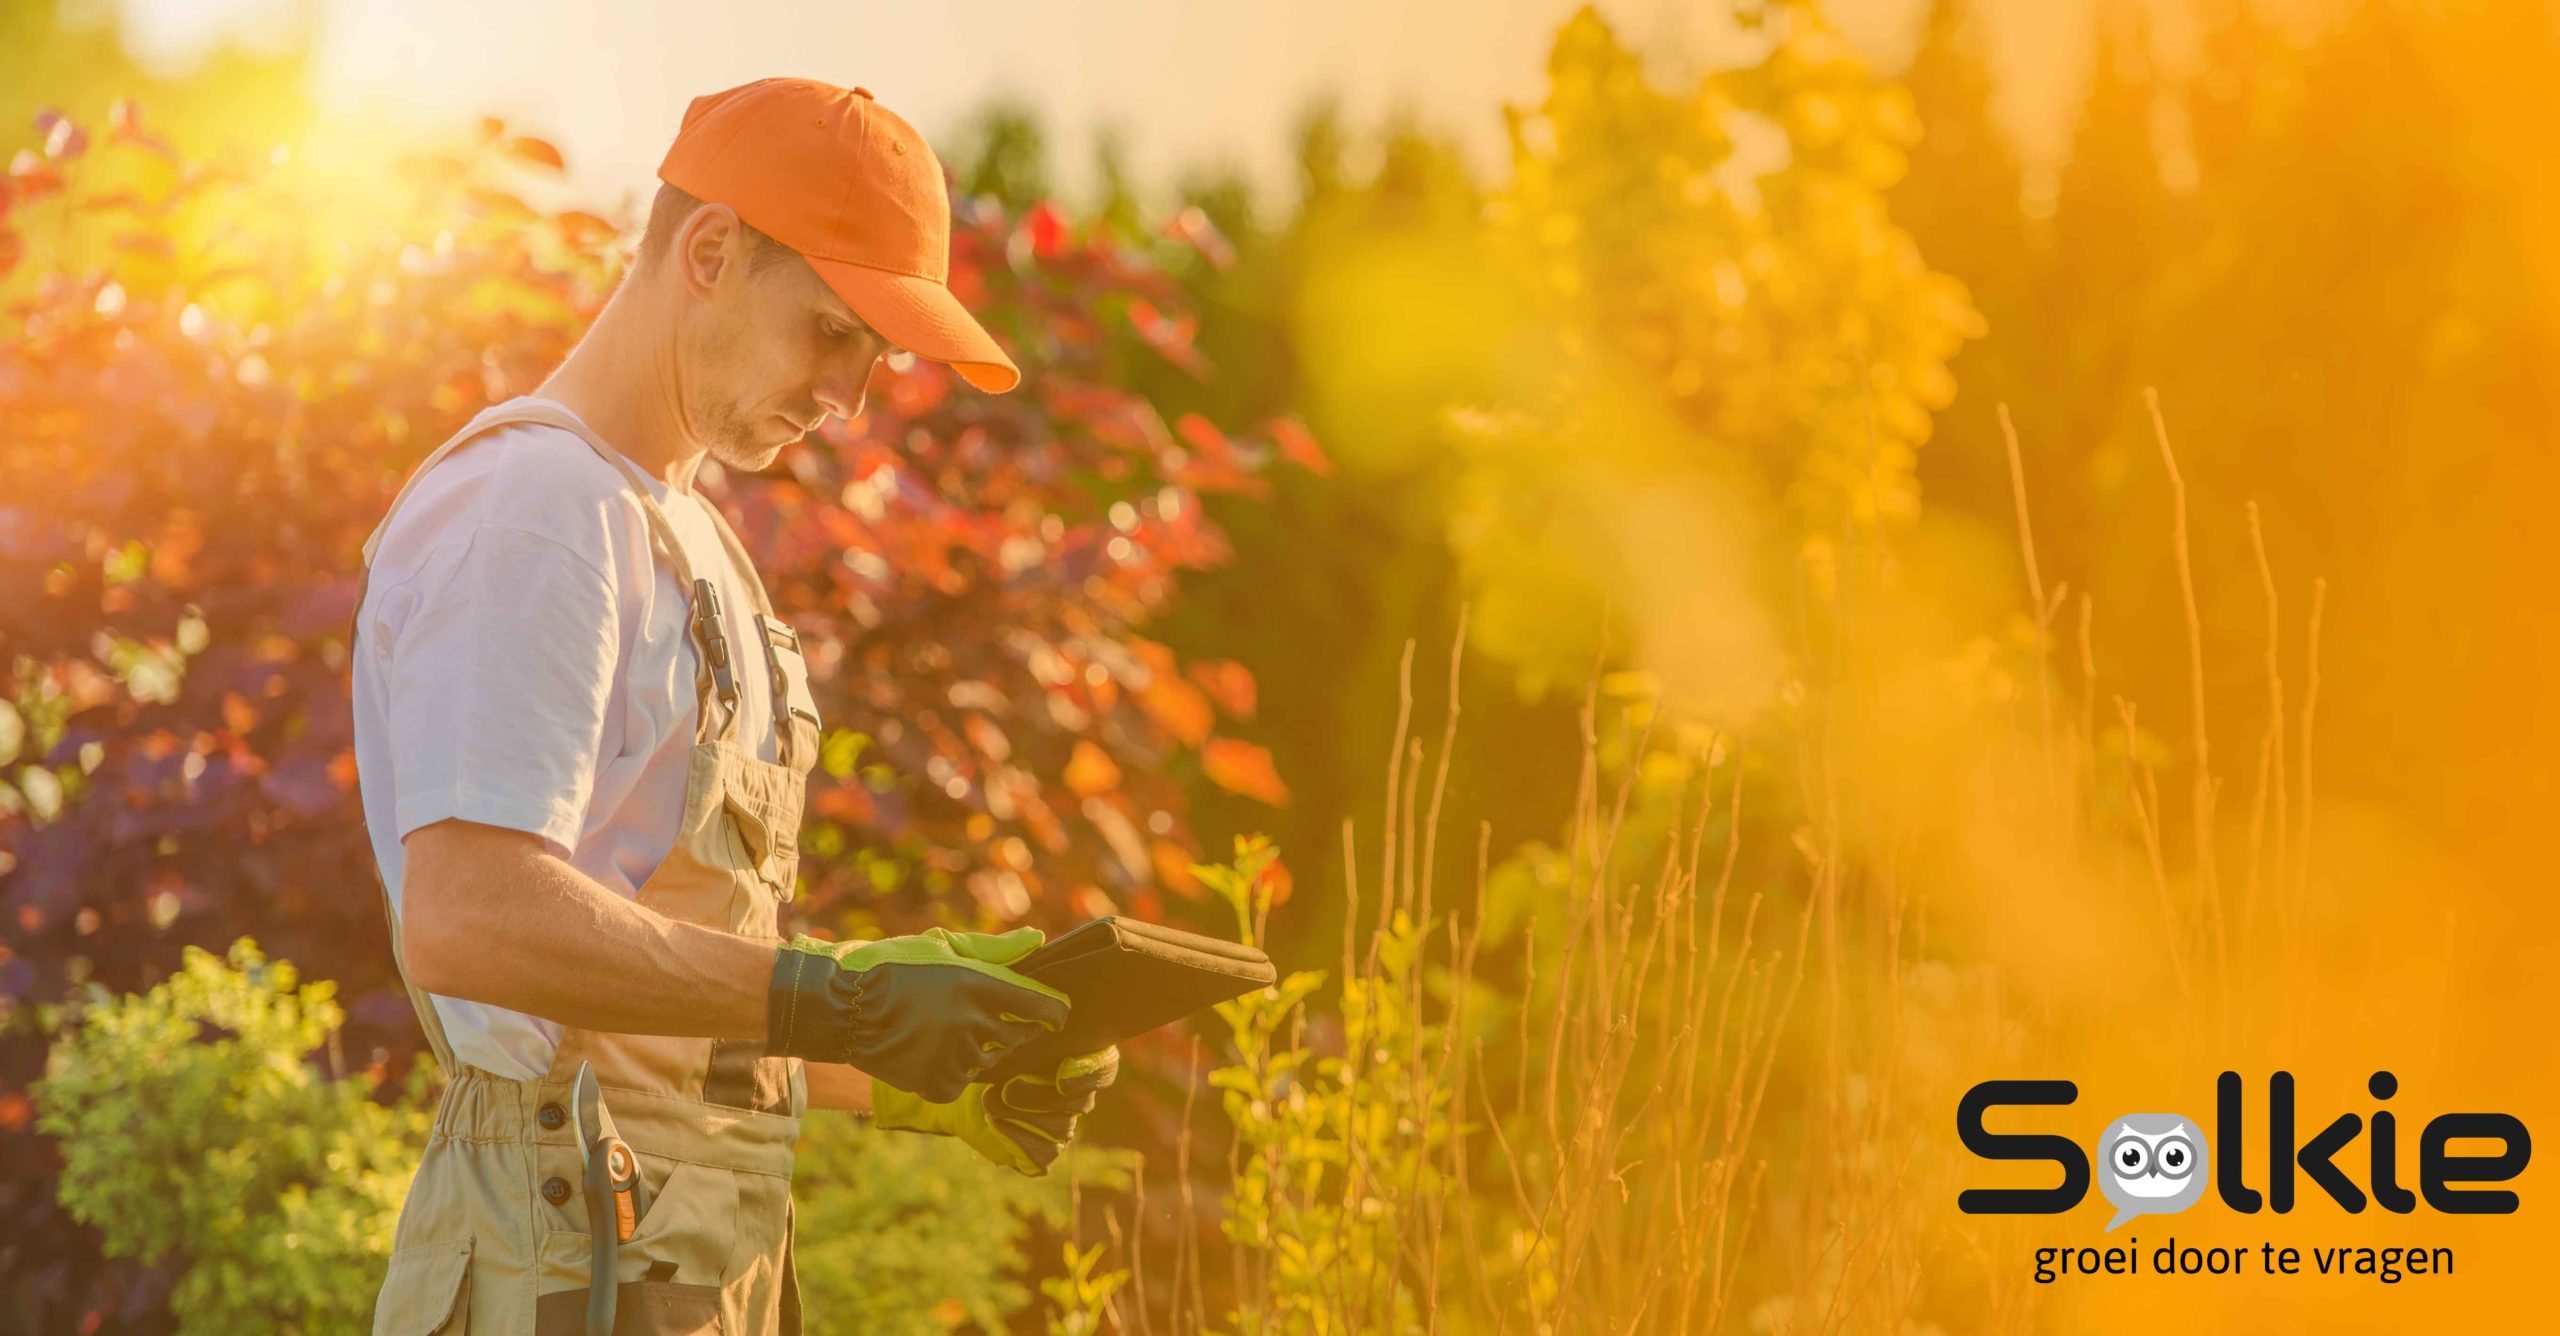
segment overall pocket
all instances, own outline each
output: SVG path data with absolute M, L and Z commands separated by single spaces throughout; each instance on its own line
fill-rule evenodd
M 463 1240 L 414 1245 L 394 1250 L 378 1297 L 373 1327 L 374 1336 L 460 1336 L 468 1330 L 467 1296 L 471 1242 Z
M 737 1231 L 738 1191 L 734 1176 L 725 1170 L 677 1162 L 664 1178 L 629 1241 L 619 1244 L 616 1266 L 618 1292 L 615 1336 L 690 1336 L 721 1331 L 720 1295 Z M 541 1238 L 542 1277 L 537 1300 L 537 1332 L 582 1333 L 590 1264 L 590 1236 L 583 1232 L 554 1231 Z
M 743 866 L 755 873 L 777 900 L 787 901 L 794 895 L 800 854 L 797 844 L 798 815 L 777 810 L 777 805 L 743 792 L 734 784 L 724 796 L 724 804 L 745 856 Z

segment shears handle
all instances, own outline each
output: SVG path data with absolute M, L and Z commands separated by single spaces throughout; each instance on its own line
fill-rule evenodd
M 591 1254 L 586 1323 L 586 1336 L 613 1336 L 617 1303 L 618 1244 L 628 1236 L 618 1218 L 629 1209 L 627 1192 L 615 1190 L 613 1166 L 617 1159 L 630 1164 L 630 1151 L 618 1138 L 609 1138 L 587 1149 L 584 1190 Z
M 578 1137 L 590 1247 L 590 1278 L 585 1325 L 587 1336 L 612 1336 L 617 1316 L 619 1245 L 633 1239 L 641 1206 L 642 1181 L 636 1156 L 616 1132 L 589 1064 L 581 1063 L 574 1085 L 574 1099 L 578 1106 Z

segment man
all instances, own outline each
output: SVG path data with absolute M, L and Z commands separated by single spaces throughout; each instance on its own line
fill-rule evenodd
M 1064 1025 L 1065 998 L 1007 967 L 1039 944 L 1039 933 L 923 935 L 874 943 L 780 942 L 777 914 L 795 888 L 803 784 L 820 736 L 798 646 L 719 513 L 692 490 L 702 460 L 759 470 L 830 415 L 858 415 L 873 363 L 894 347 L 949 364 L 979 389 L 1001 393 L 1019 379 L 1007 356 L 947 290 L 948 207 L 941 167 L 921 135 L 862 90 L 774 78 L 694 100 L 666 157 L 636 266 L 581 343 L 535 394 L 490 408 L 421 464 L 368 545 L 352 667 L 361 791 L 401 970 L 449 1083 L 401 1219 L 377 1311 L 376 1332 L 789 1332 L 799 1327 L 788 1188 L 799 1117 L 807 1107 L 869 1112 L 880 1125 L 953 1135 L 1025 1174 L 1045 1171 L 1117 1067 L 1110 1050 L 994 1085 L 977 1079 L 1016 1045 Z

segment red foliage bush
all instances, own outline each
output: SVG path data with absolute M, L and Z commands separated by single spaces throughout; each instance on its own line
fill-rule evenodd
M 52 1210 L 49 1155 L 26 1125 L 25 1086 L 41 1072 L 48 1012 L 85 982 L 131 990 L 167 972 L 185 943 L 219 948 L 242 934 L 340 984 L 351 1010 L 351 1058 L 400 1067 L 416 1035 L 392 976 L 355 796 L 344 648 L 361 541 L 416 458 L 481 406 L 533 387 L 612 290 L 625 228 L 595 214 L 535 208 L 560 155 L 489 121 L 474 145 L 404 160 L 371 191 L 276 160 L 218 164 L 182 160 L 122 108 L 98 137 L 48 113 L 0 192 L 0 657 L 11 673 L 0 699 L 0 1278 L 39 1324 L 97 1310 L 97 1264 Z M 1174 286 L 1141 256 L 1043 206 L 1019 220 L 967 200 L 955 205 L 953 284 L 1027 367 L 1024 388 L 1000 399 L 959 391 L 937 365 L 883 367 L 864 420 L 834 426 L 772 478 L 712 480 L 809 648 L 830 736 L 807 835 L 810 916 L 840 926 L 931 917 L 943 891 L 965 887 L 964 917 L 1003 920 L 1153 910 L 1160 887 L 1188 888 L 1181 784 L 1193 774 L 1272 802 L 1286 797 L 1263 752 L 1218 730 L 1253 710 L 1252 678 L 1236 663 L 1185 663 L 1135 631 L 1174 594 L 1180 574 L 1227 555 L 1203 496 L 1256 491 L 1275 459 L 1324 466 L 1294 423 L 1241 439 L 1196 416 L 1173 423 L 1117 384 L 1135 357 L 1194 363 Z

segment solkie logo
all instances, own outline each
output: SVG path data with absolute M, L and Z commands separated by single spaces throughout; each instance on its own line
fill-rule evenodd
M 2413 1213 L 2420 1199 L 2445 1214 L 2507 1214 L 2517 1211 L 2520 1198 L 2511 1190 L 2470 1186 L 2506 1182 L 2523 1172 L 2531 1155 L 2530 1133 L 2520 1119 L 2501 1112 L 2441 1113 L 2426 1124 L 2419 1138 L 2415 1193 L 2403 1184 L 2397 1118 L 2386 1108 L 2372 1113 L 2364 1187 L 2338 1161 L 2367 1125 L 2354 1111 L 2341 1114 L 2306 1142 L 2296 1143 L 2295 1077 L 2279 1070 L 2267 1079 L 2264 1193 L 2250 1184 L 2242 1083 L 2238 1073 L 2225 1070 L 2216 1080 L 2216 1124 L 2210 1142 L 2192 1118 L 2170 1113 L 2130 1113 L 2108 1121 L 2097 1142 L 2103 1197 L 2114 1206 L 2109 1232 L 2138 1215 L 2180 1213 L 2203 1198 L 2208 1177 L 2227 1207 L 2245 1214 L 2291 1212 L 2296 1202 L 2297 1175 L 2307 1179 L 2347 1213 L 2362 1213 L 2370 1203 L 2395 1214 Z M 1995 1133 L 1985 1128 L 1985 1115 L 1998 1108 L 2069 1106 L 2078 1098 L 2077 1084 L 2066 1080 L 1989 1080 L 1971 1087 L 1957 1108 L 1957 1131 L 1964 1146 L 1978 1157 L 1998 1161 L 2049 1161 L 2062 1169 L 2062 1182 L 2051 1188 L 1973 1188 L 1960 1191 L 1956 1204 L 1967 1214 L 2059 1214 L 2080 1205 L 2092 1181 L 2092 1161 L 2079 1144 L 2051 1133 Z M 2389 1101 L 2399 1090 L 2395 1075 L 2377 1070 L 2366 1085 L 2375 1101 Z M 2497 1142 L 2495 1154 L 2455 1155 L 2449 1148 L 2456 1139 Z

